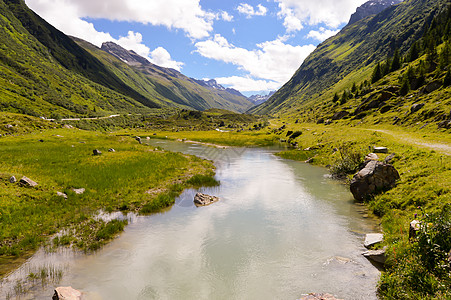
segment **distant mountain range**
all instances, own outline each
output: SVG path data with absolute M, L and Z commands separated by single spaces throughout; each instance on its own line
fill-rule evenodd
M 248 98 L 254 105 L 259 105 L 267 101 L 271 96 L 275 94 L 276 91 L 272 91 L 267 95 L 253 95 Z

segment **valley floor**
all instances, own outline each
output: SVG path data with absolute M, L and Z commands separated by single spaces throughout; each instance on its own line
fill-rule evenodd
M 415 245 L 408 241 L 409 223 L 416 217 L 420 218 L 446 210 L 451 204 L 451 136 L 437 132 L 418 132 L 388 127 L 365 128 L 309 124 L 290 124 L 278 119 L 272 120 L 269 126 L 259 130 L 221 131 L 157 131 L 145 129 L 130 129 L 109 133 L 90 132 L 77 129 L 54 129 L 17 136 L 2 137 L 2 147 L 0 151 L 0 218 L 1 222 L 0 255 L 2 277 L 42 244 L 53 247 L 64 245 L 73 245 L 88 251 L 96 249 L 120 232 L 125 224 L 97 221 L 92 217 L 100 211 L 134 211 L 148 214 L 171 205 L 178 194 L 186 187 L 217 184 L 212 177 L 214 173 L 212 163 L 195 157 L 163 151 L 139 143 L 135 137 L 164 138 L 182 141 L 194 141 L 208 145 L 235 146 L 266 146 L 279 142 L 290 147 L 279 155 L 285 158 L 333 167 L 342 162 L 347 155 L 354 154 L 362 158 L 376 146 L 388 147 L 389 153 L 378 155 L 381 160 L 391 153 L 395 153 L 393 164 L 401 176 L 395 188 L 375 196 L 366 203 L 372 212 L 381 218 L 389 260 L 386 275 L 382 277 L 380 288 L 381 298 L 400 297 L 411 299 L 419 297 L 451 296 L 441 286 L 450 283 L 450 276 L 444 278 L 427 272 L 420 276 L 429 280 L 428 287 L 432 292 L 421 286 L 416 287 L 407 275 L 412 269 L 403 271 L 399 268 L 407 260 L 415 259 Z M 24 175 L 36 181 L 40 184 L 32 189 L 8 182 L 12 175 L 19 179 Z M 85 188 L 86 193 L 79 195 L 74 192 L 73 188 Z M 60 236 L 49 243 L 49 237 L 59 232 Z M 93 155 L 93 149 L 99 149 L 103 155 L 97 156 Z M 67 199 L 61 196 L 56 192 L 66 193 Z

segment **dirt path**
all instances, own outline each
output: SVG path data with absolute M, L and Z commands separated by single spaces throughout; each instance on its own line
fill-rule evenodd
M 438 152 L 446 155 L 451 156 L 451 145 L 443 143 L 440 143 L 428 142 L 424 140 L 413 138 L 407 134 L 400 133 L 396 132 L 393 132 L 389 130 L 371 129 L 366 129 L 369 130 L 379 132 L 393 136 L 395 136 L 401 140 L 409 144 L 415 145 L 432 150 L 434 150 Z

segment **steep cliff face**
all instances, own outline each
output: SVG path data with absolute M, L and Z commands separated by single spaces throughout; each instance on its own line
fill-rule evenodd
M 356 22 L 369 16 L 377 14 L 390 7 L 391 6 L 396 5 L 402 2 L 404 0 L 371 0 L 358 7 L 355 13 L 351 15 L 350 21 L 349 21 L 348 25 L 352 24 Z

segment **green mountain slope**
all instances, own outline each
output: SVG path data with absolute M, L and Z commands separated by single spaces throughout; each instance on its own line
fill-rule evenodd
M 393 56 L 397 48 L 401 53 L 405 53 L 415 41 L 421 37 L 436 15 L 445 8 L 449 0 L 408 0 L 398 5 L 393 6 L 374 16 L 369 17 L 347 26 L 338 34 L 322 43 L 304 62 L 291 79 L 265 103 L 249 111 L 261 114 L 267 113 L 274 114 L 283 114 L 292 113 L 324 102 L 333 97 L 334 93 L 341 91 L 346 88 L 350 89 L 353 83 L 358 83 L 364 79 L 369 79 L 376 63 L 382 60 L 388 55 Z
M 22 24 L 26 30 L 48 49 L 49 53 L 63 66 L 67 69 L 75 72 L 97 83 L 123 94 L 131 97 L 149 107 L 159 107 L 149 99 L 138 93 L 126 85 L 112 73 L 100 62 L 85 51 L 63 33 L 55 28 L 40 17 L 27 7 L 23 0 L 5 0 L 6 4 L 15 16 Z
M 75 41 L 53 27 L 29 9 L 22 0 L 0 0 L 0 111 L 56 118 L 82 116 L 99 116 L 118 113 L 146 113 L 155 108 L 166 108 L 173 107 L 203 110 L 211 108 L 219 108 L 244 112 L 253 105 L 243 96 L 202 86 L 195 81 L 173 70 L 161 68 L 154 65 L 144 68 L 130 66 L 108 53 L 81 40 Z
M 29 33 L 11 11 L 4 1 L 0 0 L 0 111 L 6 111 L 37 116 L 55 117 L 59 116 L 102 115 L 114 112 L 145 112 L 149 108 L 125 94 L 113 90 L 101 84 L 93 82 L 78 72 L 63 67 L 54 57 L 54 53 L 45 46 Z M 148 104 L 155 105 L 149 99 Z M 142 96 L 138 98 L 142 100 Z
M 74 38 L 77 43 L 84 48 L 101 61 L 112 72 L 128 85 L 145 95 L 151 95 L 154 100 L 163 105 L 200 110 L 204 110 L 212 108 L 218 108 L 241 112 L 248 110 L 253 104 L 244 96 L 239 93 L 233 93 L 228 90 L 221 88 L 214 88 L 198 83 L 200 82 L 192 79 L 173 69 L 165 68 L 152 64 L 144 58 L 111 42 L 104 43 L 101 49 L 87 42 L 80 39 Z

